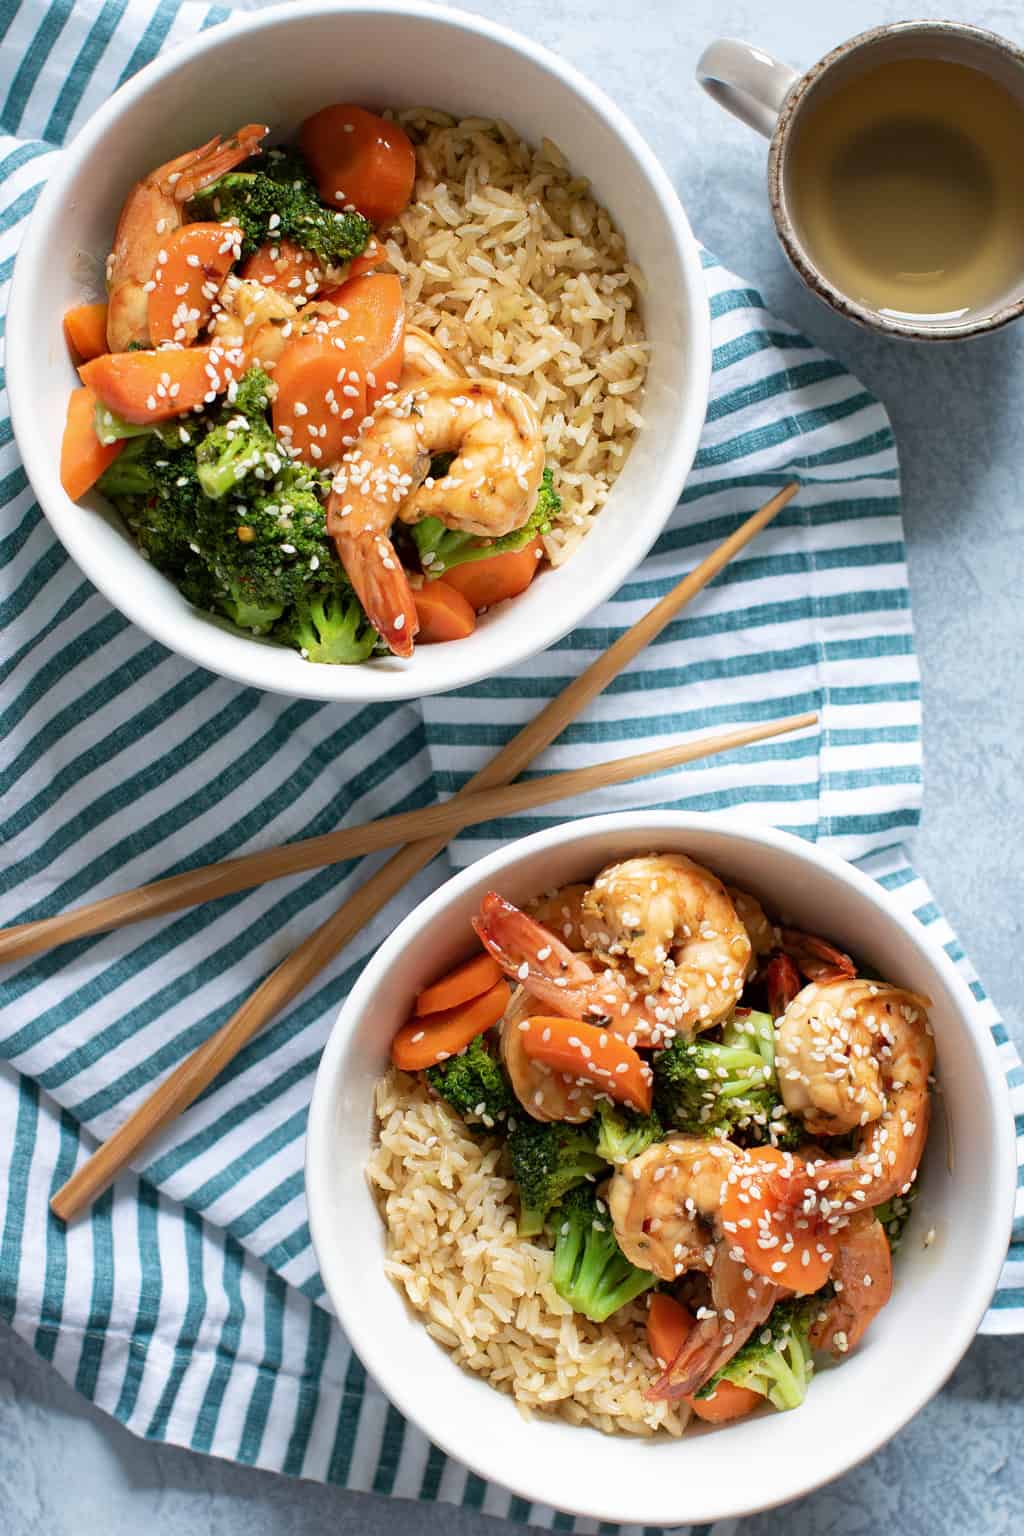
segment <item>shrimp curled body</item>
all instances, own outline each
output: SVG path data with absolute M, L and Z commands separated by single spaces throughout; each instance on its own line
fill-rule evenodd
M 669 1036 L 676 1032 L 689 1034 L 713 1026 L 732 1011 L 744 985 L 752 959 L 751 938 L 724 886 L 710 871 L 680 853 L 632 858 L 606 867 L 597 876 L 582 905 L 590 923 L 587 946 L 609 965 L 621 966 L 623 959 L 632 967 L 637 987 Z
M 157 168 L 135 184 L 122 207 L 107 268 L 108 307 L 107 341 L 110 352 L 124 352 L 133 343 L 147 348 L 151 342 L 148 317 L 149 295 L 167 238 L 182 225 L 182 207 L 197 192 L 254 154 L 269 128 L 250 123 L 225 140 L 218 136 Z
M 899 987 L 862 978 L 809 984 L 794 998 L 780 1020 L 776 1032 L 776 1061 L 781 1093 L 787 1109 L 802 1118 L 811 1135 L 834 1135 L 857 1131 L 857 1146 L 853 1156 L 816 1163 L 815 1180 L 834 1205 L 849 1210 L 880 1205 L 908 1187 L 914 1178 L 926 1143 L 930 1114 L 929 1078 L 935 1063 L 935 1048 L 928 1024 L 929 999 Z
M 479 536 L 498 538 L 523 526 L 533 509 L 544 468 L 544 454 L 537 414 L 525 394 L 499 380 L 450 378 L 435 374 L 385 399 L 340 464 L 327 505 L 327 527 L 368 616 L 396 655 L 411 656 L 418 623 L 410 586 L 389 538 L 395 516 L 410 524 L 435 516 L 449 528 Z M 432 455 L 455 453 L 446 477 L 434 480 L 428 474 Z
M 733 1356 L 784 1293 L 771 1281 L 753 1274 L 721 1231 L 719 1216 L 724 1188 L 740 1153 L 730 1142 L 690 1137 L 673 1137 L 651 1147 L 616 1171 L 608 1184 L 607 1201 L 617 1241 L 628 1260 L 670 1282 L 692 1269 L 708 1274 L 712 1305 L 698 1313 L 698 1323 L 649 1395 L 673 1399 L 694 1392 Z

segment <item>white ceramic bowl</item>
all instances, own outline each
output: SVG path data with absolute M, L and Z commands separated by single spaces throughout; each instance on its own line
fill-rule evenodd
M 106 597 L 153 637 L 191 660 L 246 685 L 307 698 L 365 702 L 420 697 L 472 683 L 549 647 L 620 586 L 655 542 L 679 496 L 693 459 L 707 403 L 710 372 L 710 324 L 697 247 L 675 192 L 650 149 L 615 105 L 571 67 L 528 40 L 480 18 L 410 0 L 387 4 L 301 3 L 273 8 L 211 30 L 148 66 L 112 96 L 75 139 L 37 205 L 18 259 L 8 319 L 7 352 L 12 415 L 18 446 L 39 502 L 72 557 Z M 246 121 L 267 121 L 276 137 L 289 136 L 311 109 L 346 98 L 398 107 L 423 104 L 508 120 L 533 143 L 550 136 L 591 183 L 626 235 L 631 257 L 651 281 L 645 309 L 647 330 L 655 343 L 644 407 L 645 426 L 595 528 L 565 567 L 544 573 L 525 595 L 489 614 L 468 640 L 418 648 L 410 662 L 389 658 L 354 667 L 313 666 L 285 647 L 244 636 L 192 609 L 173 585 L 143 560 L 103 498 L 94 494 L 81 507 L 70 503 L 59 482 L 59 447 L 68 393 L 77 381 L 61 333 L 62 315 L 71 305 L 102 291 L 102 268 L 120 205 L 134 179 L 180 150 Z
M 990 1034 L 977 1017 L 971 993 L 947 957 L 876 883 L 836 857 L 782 832 L 752 829 L 727 816 L 648 812 L 602 816 L 562 825 L 511 844 L 451 879 L 407 917 L 367 966 L 336 1022 L 319 1069 L 309 1119 L 306 1178 L 311 1230 L 326 1289 L 354 1348 L 393 1402 L 449 1454 L 528 1499 L 601 1519 L 639 1525 L 669 1526 L 738 1516 L 800 1496 L 848 1469 L 883 1444 L 936 1392 L 964 1354 L 992 1295 L 1009 1239 L 1016 1173 L 1009 1095 Z M 589 876 L 608 860 L 651 848 L 684 851 L 762 897 L 772 908 L 811 931 L 824 932 L 892 980 L 931 996 L 943 1097 L 954 1156 L 948 1168 L 942 1110 L 936 1113 L 909 1235 L 897 1258 L 894 1295 L 854 1355 L 815 1377 L 807 1403 L 794 1413 L 767 1413 L 722 1429 L 699 1428 L 680 1442 L 645 1443 L 557 1423 L 523 1420 L 510 1399 L 460 1369 L 429 1335 L 384 1274 L 385 1230 L 362 1172 L 370 1145 L 373 1083 L 387 1067 L 390 1040 L 407 1017 L 415 991 L 467 952 L 470 917 L 490 887 L 516 901 L 557 884 Z M 931 1227 L 936 1240 L 926 1249 L 920 1239 Z

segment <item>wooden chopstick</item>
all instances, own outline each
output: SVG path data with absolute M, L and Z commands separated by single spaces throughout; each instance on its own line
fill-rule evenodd
M 434 834 L 402 847 L 261 983 L 233 1016 L 165 1078 L 119 1128 L 51 1199 L 51 1209 L 61 1220 L 70 1221 L 108 1187 L 142 1147 L 175 1120 L 276 1013 L 286 1006 L 385 904 L 447 845 L 448 834 Z M 552 743 L 576 715 L 663 630 L 676 615 L 797 494 L 796 482 L 783 488 L 726 539 L 528 723 L 465 785 L 456 798 L 509 784 L 536 757 Z
M 0 930 L 0 963 L 23 958 L 72 940 L 120 928 L 291 875 L 382 850 L 418 838 L 453 835 L 465 827 L 638 778 L 814 725 L 818 715 L 807 713 L 628 756 L 454 798 L 447 802 L 385 817 L 304 840 L 190 870 L 45 919 Z

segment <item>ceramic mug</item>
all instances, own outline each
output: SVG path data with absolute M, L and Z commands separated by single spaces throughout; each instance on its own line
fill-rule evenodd
M 963 339 L 993 330 L 1024 314 L 1024 247 L 1016 270 L 986 299 L 943 314 L 910 313 L 866 300 L 851 283 L 843 284 L 830 264 L 814 257 L 794 209 L 794 139 L 809 113 L 836 91 L 880 66 L 901 60 L 936 60 L 963 65 L 1024 103 L 1024 53 L 1001 37 L 968 25 L 943 21 L 909 21 L 875 28 L 839 45 L 802 75 L 747 42 L 719 38 L 706 49 L 697 65 L 697 78 L 706 91 L 737 118 L 770 139 L 768 166 L 769 198 L 778 236 L 791 263 L 812 291 L 840 313 L 882 334 L 921 340 Z

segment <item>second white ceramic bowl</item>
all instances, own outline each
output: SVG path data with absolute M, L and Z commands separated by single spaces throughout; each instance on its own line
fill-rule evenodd
M 884 1443 L 938 1390 L 968 1347 L 996 1285 L 1009 1240 L 1016 1173 L 1008 1090 L 989 1031 L 978 1018 L 970 991 L 947 957 L 878 884 L 834 856 L 782 832 L 752 829 L 729 817 L 652 812 L 602 816 L 559 826 L 511 844 L 450 880 L 409 915 L 372 959 L 344 1006 L 322 1058 L 309 1117 L 306 1178 L 311 1229 L 325 1287 L 356 1351 L 397 1407 L 449 1454 L 530 1500 L 608 1521 L 663 1527 L 739 1516 L 795 1498 L 844 1472 Z M 680 1441 L 647 1442 L 520 1416 L 511 1399 L 460 1369 L 429 1335 L 384 1273 L 385 1231 L 363 1171 L 371 1143 L 373 1083 L 387 1067 L 391 1039 L 408 1015 L 415 992 L 472 949 L 469 919 L 491 887 L 517 902 L 555 885 L 591 876 L 609 860 L 651 849 L 686 851 L 805 929 L 826 934 L 891 980 L 931 996 L 942 1093 L 921 1172 L 921 1189 L 905 1243 L 897 1256 L 894 1296 L 848 1361 L 815 1377 L 805 1406 L 791 1413 L 766 1413 L 721 1429 L 699 1427 Z
M 698 250 L 675 192 L 649 147 L 614 104 L 572 68 L 525 38 L 477 17 L 411 0 L 380 4 L 315 2 L 284 5 L 214 28 L 151 64 L 115 93 L 77 136 L 38 202 L 17 262 L 7 326 L 7 360 L 14 432 L 36 496 L 69 553 L 105 596 L 154 638 L 193 661 L 246 685 L 301 697 L 362 703 L 420 697 L 466 685 L 530 657 L 555 642 L 619 587 L 650 549 L 675 505 L 693 460 L 707 404 L 710 372 L 710 324 Z M 59 448 L 69 390 L 77 383 L 62 334 L 61 318 L 70 305 L 98 295 L 119 206 L 136 178 L 194 143 L 248 121 L 268 122 L 275 138 L 288 137 L 312 110 L 339 99 L 397 107 L 432 104 L 455 113 L 505 118 L 531 142 L 554 139 L 612 213 L 649 284 L 644 317 L 654 348 L 638 441 L 591 534 L 564 568 L 545 572 L 522 597 L 493 611 L 468 640 L 418 648 L 409 663 L 386 657 L 358 667 L 313 666 L 285 647 L 240 634 L 191 608 L 175 587 L 142 559 L 110 507 L 97 494 L 74 506 L 59 485 Z

